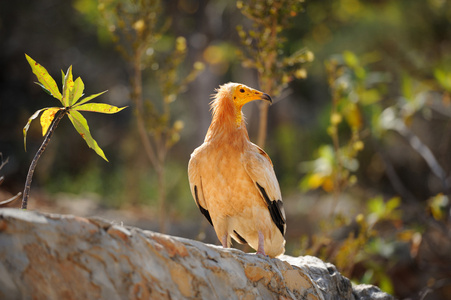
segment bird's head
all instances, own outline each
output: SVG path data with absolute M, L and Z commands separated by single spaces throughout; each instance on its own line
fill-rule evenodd
M 249 102 L 256 100 L 263 100 L 272 103 L 272 99 L 269 95 L 254 89 L 242 84 L 232 83 L 230 89 L 230 93 L 232 97 L 234 103 L 237 108 L 241 109 L 243 105 Z
M 256 100 L 263 100 L 272 103 L 271 97 L 267 94 L 259 91 L 255 89 L 249 87 L 243 84 L 235 83 L 230 82 L 221 86 L 217 91 L 215 98 L 212 103 L 214 114 L 218 108 L 219 110 L 219 101 L 232 101 L 235 108 L 236 120 L 237 127 L 241 125 L 242 118 L 241 108 L 247 103 Z

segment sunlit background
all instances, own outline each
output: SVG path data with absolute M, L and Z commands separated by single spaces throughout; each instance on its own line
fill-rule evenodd
M 108 159 L 108 164 L 89 148 L 67 119 L 62 120 L 36 168 L 30 193 L 29 210 L 103 217 L 116 222 L 218 244 L 213 230 L 197 209 L 189 190 L 187 166 L 191 152 L 202 143 L 211 120 L 209 103 L 216 87 L 230 81 L 239 82 L 272 94 L 275 103 L 269 108 L 265 149 L 272 159 L 281 188 L 288 220 L 286 255 L 312 254 L 337 265 L 339 271 L 356 282 L 376 284 L 399 299 L 449 299 L 451 295 L 451 240 L 449 204 L 451 157 L 451 2 L 445 0 L 401 1 L 380 0 L 294 1 L 212 1 L 179 0 L 175 1 L 89 0 L 0 1 L 0 150 L 3 164 L 0 173 L 4 180 L 0 187 L 0 202 L 22 191 L 30 162 L 43 140 L 38 119 L 33 122 L 27 135 L 27 152 L 24 151 L 22 130 L 29 117 L 40 108 L 58 106 L 58 101 L 41 90 L 25 58 L 25 52 L 45 67 L 61 87 L 61 71 L 72 65 L 74 77 L 82 77 L 87 95 L 109 90 L 95 101 L 130 107 L 114 115 L 85 113 L 92 133 Z M 271 50 L 257 44 L 262 35 L 254 25 L 271 17 L 278 14 L 277 46 Z M 255 102 L 243 107 L 251 140 L 257 143 L 261 110 Z M 259 55 L 269 61 L 273 53 L 284 65 L 269 71 L 251 60 Z M 156 164 L 151 161 L 138 128 L 141 117 L 147 139 L 160 158 Z M 142 98 L 137 93 L 137 71 L 142 75 Z M 245 9 L 267 12 L 252 20 Z M 269 91 L 264 89 L 272 79 L 274 83 Z M 20 199 L 8 206 L 20 207 Z M 137 8 L 143 2 L 146 9 Z

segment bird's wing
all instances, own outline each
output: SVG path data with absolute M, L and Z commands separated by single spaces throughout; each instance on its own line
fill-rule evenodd
M 204 196 L 202 186 L 202 179 L 199 173 L 198 159 L 196 157 L 196 151 L 191 156 L 188 166 L 188 174 L 189 178 L 190 188 L 192 195 L 195 200 L 196 204 L 200 210 L 203 215 L 204 215 L 211 225 L 213 225 Z
M 264 150 L 254 144 L 251 144 L 251 149 L 243 154 L 243 163 L 246 171 L 255 184 L 258 190 L 268 207 L 272 220 L 284 236 L 286 229 L 286 218 L 282 200 L 280 188 L 275 174 L 271 160 Z

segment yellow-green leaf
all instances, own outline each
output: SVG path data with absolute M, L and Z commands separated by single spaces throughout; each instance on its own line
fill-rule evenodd
M 446 209 L 448 202 L 448 197 L 442 194 L 438 194 L 428 200 L 428 207 L 431 213 L 434 218 L 435 219 L 439 221 L 444 221 L 447 215 L 447 209 Z
M 370 105 L 375 103 L 381 100 L 382 96 L 381 98 L 380 92 L 376 89 L 366 89 L 368 90 L 363 90 L 360 95 L 361 100 L 362 104 L 366 105 Z
M 357 67 L 359 65 L 359 61 L 357 56 L 353 52 L 349 51 L 345 51 L 343 54 L 343 57 L 347 65 L 353 68 Z
M 55 115 L 61 108 L 56 107 L 52 107 L 45 110 L 41 116 L 40 121 L 42 129 L 42 135 L 44 136 L 47 132 L 47 131 L 51 124 L 54 119 Z
M 443 88 L 444 88 L 449 92 L 451 92 L 451 72 L 447 72 L 443 70 L 439 69 L 435 69 L 434 71 L 434 75 L 437 80 Z
M 350 103 L 346 106 L 345 111 L 345 115 L 347 122 L 352 129 L 355 130 L 360 130 L 363 125 L 363 118 L 360 110 L 357 104 L 353 103 Z
M 39 82 L 34 82 L 41 87 L 47 94 L 52 95 L 50 91 L 42 84 Z
M 23 129 L 24 141 L 24 146 L 26 152 L 26 138 L 27 132 L 32 121 L 39 116 L 40 113 L 45 110 L 50 109 L 48 108 L 45 108 L 38 110 L 28 119 L 27 123 L 24 127 Z
M 72 93 L 69 105 L 72 105 L 76 103 L 83 95 L 84 88 L 84 84 L 80 77 L 79 77 L 75 80 L 74 85 L 73 93 Z
M 62 80 L 62 84 L 64 87 L 65 78 L 65 74 L 63 70 L 61 70 Z
M 26 58 L 30 65 L 34 74 L 36 75 L 38 80 L 41 84 L 41 86 L 45 88 L 52 96 L 61 101 L 62 96 L 55 81 L 49 74 L 46 69 L 26 54 L 25 53 Z
M 89 125 L 88 127 L 87 121 L 79 112 L 74 110 L 70 110 L 68 114 L 68 116 L 75 128 L 82 137 L 86 142 L 88 146 L 94 150 L 97 154 L 107 161 L 108 161 L 104 154 L 103 150 L 99 147 L 97 143 L 92 137 L 89 130 Z
M 74 84 L 72 72 L 72 66 L 70 66 L 67 71 L 64 80 L 63 89 L 62 104 L 66 107 L 70 106 L 69 105 L 69 102 L 70 96 L 73 90 L 74 86 Z
M 74 107 L 73 109 L 79 111 L 86 111 L 110 114 L 116 113 L 126 108 L 127 107 L 118 108 L 118 107 L 107 104 L 101 103 L 87 103 L 89 104 L 85 104 Z
M 106 92 L 108 91 L 104 91 L 102 92 L 97 94 L 91 95 L 82 99 L 76 106 L 80 106 L 80 105 L 85 103 L 97 97 Z
M 412 78 L 407 75 L 404 75 L 402 78 L 402 87 L 401 85 L 402 90 L 402 94 L 405 99 L 406 100 L 410 102 L 413 101 L 414 97 L 413 88 Z

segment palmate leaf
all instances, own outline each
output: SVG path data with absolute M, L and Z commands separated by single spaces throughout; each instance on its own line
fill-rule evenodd
M 41 116 L 40 121 L 42 129 L 42 135 L 45 136 L 51 124 L 54 119 L 57 112 L 63 108 L 53 107 L 45 110 Z
M 111 114 L 116 113 L 126 108 L 126 107 L 119 108 L 115 106 L 107 104 L 101 103 L 89 103 L 80 105 L 74 107 L 73 110 L 80 111 L 87 111 L 100 113 Z
M 26 54 L 25 55 L 27 60 L 30 65 L 33 72 L 36 75 L 38 80 L 40 84 L 39 85 L 44 88 L 44 90 L 57 99 L 61 101 L 62 97 L 62 96 L 55 81 L 49 74 L 46 69 Z
M 78 132 L 86 142 L 88 146 L 94 150 L 97 154 L 107 161 L 108 161 L 104 154 L 103 150 L 99 147 L 97 143 L 92 137 L 90 133 L 88 124 L 86 119 L 79 112 L 74 110 L 70 110 L 68 113 L 68 116 L 73 125 Z

